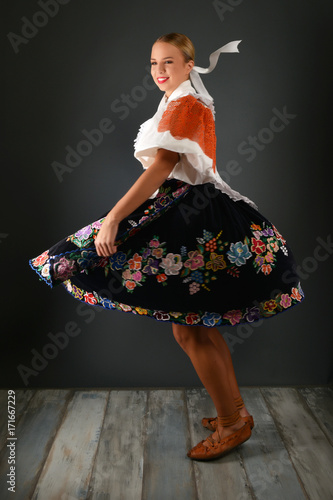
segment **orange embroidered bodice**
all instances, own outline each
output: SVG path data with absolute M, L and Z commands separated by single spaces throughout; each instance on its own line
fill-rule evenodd
M 177 139 L 187 139 L 197 142 L 205 155 L 213 160 L 213 171 L 216 172 L 216 146 L 215 123 L 211 110 L 205 106 L 192 95 L 188 95 L 170 102 L 163 114 L 158 126 L 158 132 L 164 132 L 169 131 L 172 136 Z

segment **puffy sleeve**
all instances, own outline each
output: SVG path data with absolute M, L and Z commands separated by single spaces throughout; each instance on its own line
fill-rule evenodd
M 149 120 L 143 124 L 142 129 L 139 134 L 135 146 L 135 157 L 141 161 L 142 165 L 146 168 L 153 162 L 158 149 L 161 148 L 177 152 L 179 153 L 181 158 L 180 162 L 186 164 L 187 168 L 190 166 L 196 170 L 203 173 L 207 168 L 212 169 L 215 173 L 216 165 L 216 147 L 215 124 L 211 110 L 191 95 L 186 95 L 170 102 L 159 120 L 154 123 L 153 119 Z

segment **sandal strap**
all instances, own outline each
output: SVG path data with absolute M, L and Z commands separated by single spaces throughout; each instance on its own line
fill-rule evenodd
M 219 416 L 217 417 L 218 423 L 219 424 L 224 427 L 232 426 L 233 425 L 242 419 L 241 418 L 238 408 L 235 412 L 230 415 L 226 416 Z
M 217 442 L 213 439 L 212 435 L 211 435 L 207 437 L 206 442 L 208 441 L 209 442 L 211 446 L 215 446 L 213 445 Z
M 244 402 L 241 396 L 237 397 L 239 398 L 234 399 L 234 401 L 238 410 L 239 410 L 245 406 Z

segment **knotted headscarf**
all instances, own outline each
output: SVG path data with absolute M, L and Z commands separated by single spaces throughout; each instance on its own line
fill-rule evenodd
M 198 66 L 194 66 L 190 73 L 190 78 L 192 85 L 198 93 L 205 98 L 205 103 L 211 108 L 214 114 L 213 97 L 209 94 L 203 83 L 199 74 L 206 74 L 212 72 L 215 68 L 217 64 L 219 57 L 220 53 L 230 53 L 239 52 L 238 45 L 242 40 L 230 42 L 210 54 L 209 59 L 210 64 L 208 68 L 203 68 Z

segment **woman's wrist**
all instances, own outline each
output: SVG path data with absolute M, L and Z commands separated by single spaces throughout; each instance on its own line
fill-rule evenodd
M 112 209 L 108 214 L 105 219 L 105 223 L 106 222 L 111 225 L 115 224 L 119 225 L 121 219 Z

